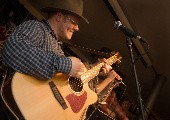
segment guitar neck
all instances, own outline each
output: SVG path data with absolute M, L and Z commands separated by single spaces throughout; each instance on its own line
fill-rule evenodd
M 90 69 L 83 74 L 81 75 L 81 79 L 83 83 L 87 83 L 88 82 L 96 76 L 98 75 L 101 68 L 104 64 L 111 65 L 117 61 L 120 62 L 122 62 L 119 60 L 123 57 L 118 57 L 118 53 L 116 53 L 116 54 L 105 60 L 107 61 L 103 62 L 102 62 Z
M 104 64 L 104 62 L 101 63 L 95 66 L 87 71 L 82 75 L 81 76 L 81 80 L 84 82 L 82 83 L 87 83 L 88 82 L 96 76 L 98 75 L 101 68 Z

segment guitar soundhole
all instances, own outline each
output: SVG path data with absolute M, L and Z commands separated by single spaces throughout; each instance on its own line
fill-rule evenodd
M 76 92 L 81 92 L 83 88 L 83 84 L 81 80 L 77 78 L 71 77 L 69 79 L 69 84 L 72 90 Z

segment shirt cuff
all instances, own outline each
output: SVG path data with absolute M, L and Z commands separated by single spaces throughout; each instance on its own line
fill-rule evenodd
M 69 74 L 71 70 L 72 66 L 72 62 L 70 58 L 66 57 L 62 57 L 58 59 L 60 60 L 59 61 L 58 70 L 56 71 L 64 73 L 65 74 Z

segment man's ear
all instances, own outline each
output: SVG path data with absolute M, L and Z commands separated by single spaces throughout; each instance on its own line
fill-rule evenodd
M 57 12 L 55 16 L 56 19 L 59 23 L 61 21 L 63 14 L 61 12 Z

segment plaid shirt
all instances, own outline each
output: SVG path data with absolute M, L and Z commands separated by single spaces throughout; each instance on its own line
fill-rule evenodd
M 4 64 L 12 68 L 16 71 L 26 74 L 32 75 L 39 78 L 40 79 L 49 79 L 53 77 L 56 72 L 61 72 L 65 74 L 69 74 L 70 71 L 72 66 L 71 59 L 65 56 L 61 48 L 61 46 L 62 42 L 58 41 L 54 36 L 54 32 L 51 29 L 45 22 L 41 22 L 33 20 L 31 20 L 23 23 L 18 26 L 13 33 L 9 36 L 7 40 L 5 41 L 2 55 Z

